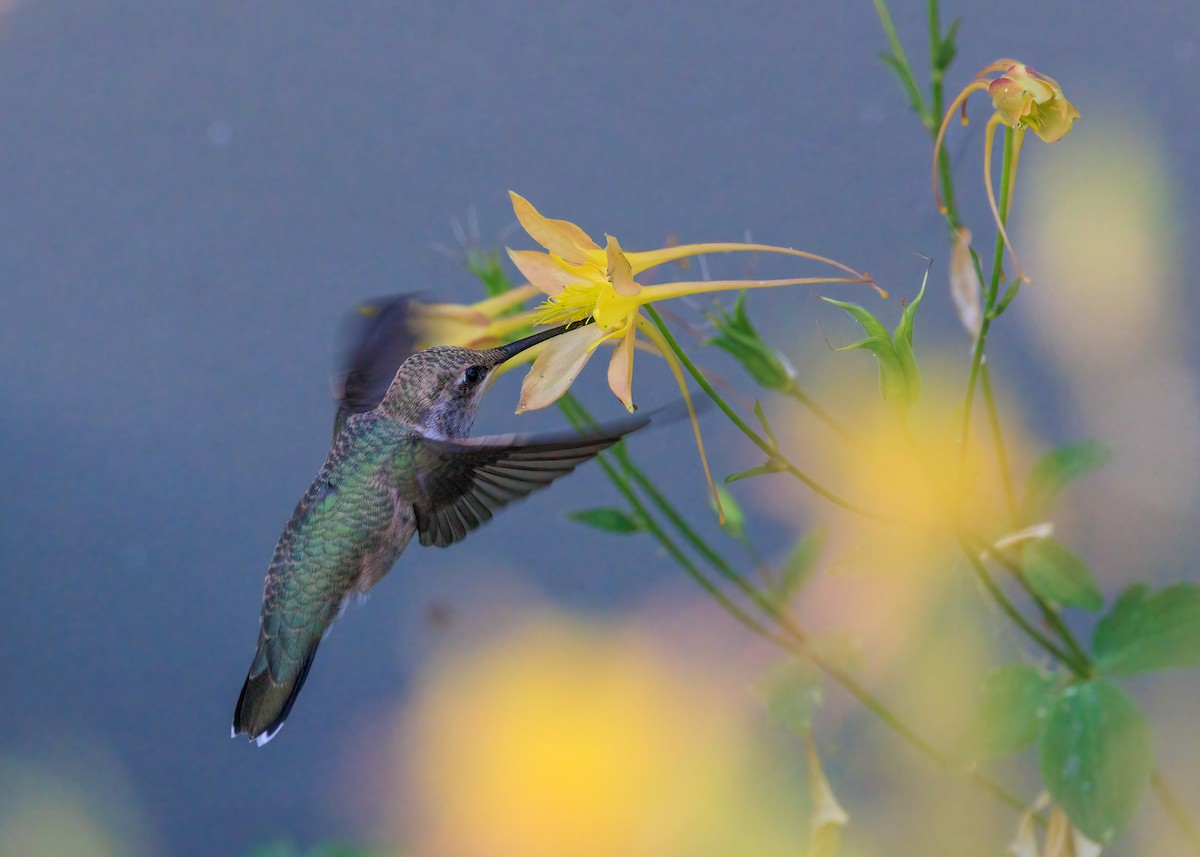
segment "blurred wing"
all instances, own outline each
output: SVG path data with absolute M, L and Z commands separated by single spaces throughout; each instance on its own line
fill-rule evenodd
M 444 547 L 461 540 L 470 532 L 492 518 L 497 510 L 549 484 L 620 440 L 623 436 L 644 426 L 648 419 L 627 422 L 593 434 L 534 438 L 511 435 L 456 442 L 422 439 L 415 441 L 416 473 L 425 474 L 412 488 L 420 544 Z
M 381 402 L 401 363 L 415 351 L 416 340 L 410 326 L 410 297 L 402 294 L 364 302 L 348 315 L 342 331 L 342 359 L 332 381 L 333 395 L 339 406 L 334 431 L 335 436 L 348 415 L 371 411 Z

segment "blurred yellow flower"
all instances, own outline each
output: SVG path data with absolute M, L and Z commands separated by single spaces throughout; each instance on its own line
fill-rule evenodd
M 676 297 L 720 291 L 821 283 L 873 283 L 871 278 L 831 259 L 803 251 L 769 245 L 738 243 L 713 243 L 680 245 L 647 252 L 624 252 L 616 238 L 610 235 L 603 250 L 575 223 L 547 218 L 522 196 L 509 191 L 520 225 L 548 252 L 508 250 L 511 259 L 526 278 L 548 296 L 537 316 L 538 323 L 549 324 L 592 318 L 597 322 L 551 340 L 535 361 L 522 387 L 518 413 L 548 406 L 565 394 L 597 346 L 610 339 L 621 339 L 608 366 L 609 387 L 631 413 L 635 408 L 631 392 L 633 355 L 636 335 L 639 330 L 667 362 L 687 404 L 707 482 L 716 497 L 692 402 L 681 367 L 659 329 L 639 312 L 642 306 Z M 633 280 L 636 275 L 657 265 L 711 252 L 766 252 L 790 255 L 831 265 L 851 276 L 772 280 L 685 282 L 644 286 Z
M 796 846 L 791 816 L 765 810 L 763 772 L 755 767 L 737 694 L 708 680 L 708 674 L 673 658 L 652 637 L 611 626 L 572 622 L 561 616 L 525 615 L 512 629 L 442 661 L 416 694 L 394 755 L 407 783 L 397 790 L 412 807 L 401 835 L 411 841 L 412 852 L 431 857 L 703 857 L 734 853 L 782 857 Z
M 1046 143 L 1056 142 L 1069 133 L 1081 113 L 1066 98 L 1062 89 L 1056 81 L 1037 72 L 1025 64 L 1009 59 L 1000 59 L 982 69 L 971 83 L 961 91 L 951 103 L 943 119 L 935 141 L 932 169 L 932 180 L 935 197 L 942 214 L 947 211 L 942 201 L 938 181 L 938 159 L 950 117 L 961 108 L 963 124 L 967 124 L 966 103 L 973 92 L 987 90 L 996 110 L 985 128 L 984 178 L 989 204 L 1000 233 L 1020 277 L 1028 281 L 1021 268 L 999 212 L 991 175 L 991 167 L 995 133 L 1002 124 L 1014 129 L 1007 206 L 1010 204 L 1015 181 L 1016 168 L 1026 129 L 1031 130 Z
M 502 294 L 468 305 L 449 303 L 427 303 L 416 300 L 408 301 L 409 326 L 416 339 L 416 350 L 439 345 L 446 345 L 478 349 L 494 347 L 507 341 L 515 334 L 533 323 L 534 314 L 530 312 L 510 313 L 540 291 L 530 284 L 524 284 Z M 360 312 L 370 313 L 370 305 L 360 308 Z

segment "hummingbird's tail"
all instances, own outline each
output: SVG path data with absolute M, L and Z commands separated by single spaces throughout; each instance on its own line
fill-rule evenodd
M 317 639 L 297 669 L 277 681 L 272 679 L 271 672 L 265 665 L 265 657 L 257 656 L 240 693 L 233 717 L 231 736 L 245 734 L 259 746 L 263 746 L 275 736 L 288 716 L 297 697 L 303 686 L 316 653 L 321 638 Z

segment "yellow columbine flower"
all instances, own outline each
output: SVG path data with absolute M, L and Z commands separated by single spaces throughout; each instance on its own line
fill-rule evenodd
M 1029 280 L 1022 271 L 1000 216 L 991 177 L 991 166 L 995 131 L 1003 124 L 1015 129 L 1009 185 L 1009 199 L 1005 202 L 1010 204 L 1017 162 L 1026 130 L 1032 130 L 1043 142 L 1052 143 L 1062 139 L 1072 128 L 1080 113 L 1065 97 L 1062 89 L 1056 81 L 1015 60 L 1000 59 L 981 70 L 974 80 L 956 97 L 947 110 L 936 139 L 933 160 L 933 188 L 940 210 L 945 214 L 937 182 L 937 162 L 943 139 L 952 114 L 961 107 L 963 124 L 967 124 L 966 101 L 973 92 L 987 90 L 996 110 L 985 129 L 984 175 L 989 203 L 1003 240 L 1022 279 Z
M 615 237 L 609 236 L 603 250 L 575 223 L 545 218 L 522 196 L 510 191 L 515 213 L 526 232 L 549 252 L 508 250 L 511 260 L 529 281 L 548 295 L 535 320 L 546 325 L 593 318 L 596 322 L 548 341 L 523 383 L 518 413 L 549 406 L 566 392 L 598 345 L 610 339 L 620 339 L 609 364 L 608 386 L 631 413 L 635 409 L 631 391 L 633 352 L 639 330 L 668 363 L 689 409 L 699 452 L 709 486 L 716 497 L 695 413 L 681 367 L 660 331 L 640 311 L 640 307 L 660 300 L 717 291 L 822 283 L 867 283 L 879 290 L 870 277 L 828 258 L 803 251 L 767 245 L 740 243 L 687 244 L 644 252 L 624 252 Z M 633 277 L 657 265 L 705 253 L 740 251 L 779 253 L 821 262 L 845 271 L 849 277 L 816 277 L 778 280 L 689 282 L 642 286 Z
M 424 303 L 413 299 L 408 305 L 409 327 L 415 337 L 417 350 L 439 345 L 447 345 L 478 349 L 493 347 L 504 342 L 514 334 L 533 323 L 533 313 L 505 314 L 541 292 L 529 283 L 491 298 L 469 305 L 446 303 Z M 360 310 L 368 314 L 372 307 L 366 306 Z

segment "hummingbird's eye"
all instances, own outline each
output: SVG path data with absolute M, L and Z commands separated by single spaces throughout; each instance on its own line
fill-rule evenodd
M 468 367 L 464 373 L 463 378 L 466 383 L 472 385 L 479 383 L 486 375 L 486 367 L 476 365 Z

